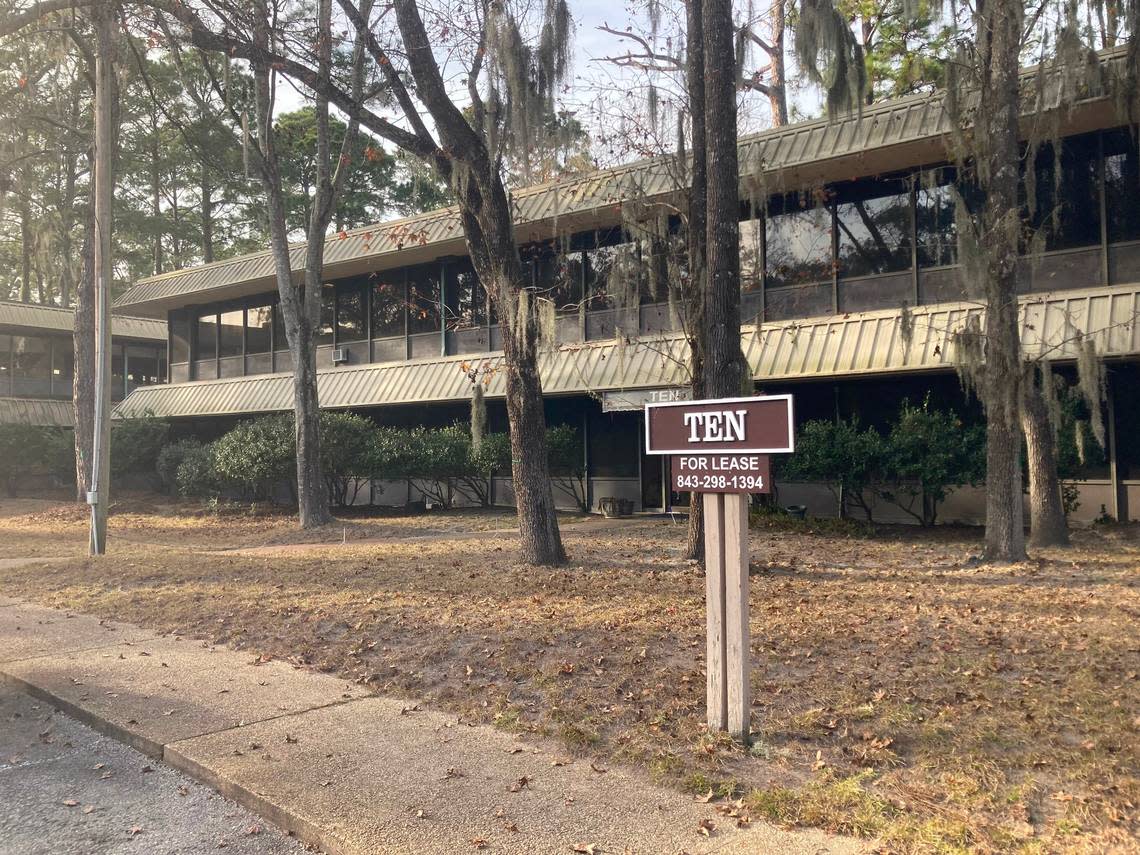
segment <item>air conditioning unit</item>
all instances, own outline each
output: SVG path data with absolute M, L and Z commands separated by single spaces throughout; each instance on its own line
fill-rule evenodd
M 349 362 L 349 352 L 347 348 L 336 348 L 332 350 L 332 363 L 335 365 L 344 364 Z

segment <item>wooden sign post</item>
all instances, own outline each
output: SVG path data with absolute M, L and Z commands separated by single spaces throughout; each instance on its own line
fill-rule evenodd
M 646 404 L 646 453 L 671 456 L 671 482 L 674 490 L 702 494 L 705 527 L 707 708 L 708 729 L 728 732 L 736 739 L 748 741 L 750 717 L 750 661 L 748 512 L 749 494 L 770 492 L 770 453 L 791 453 L 794 449 L 792 395 Z

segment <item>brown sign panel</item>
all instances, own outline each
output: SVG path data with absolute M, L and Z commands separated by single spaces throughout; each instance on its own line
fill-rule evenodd
M 645 405 L 646 450 L 647 454 L 691 455 L 791 453 L 794 449 L 792 395 L 772 395 L 685 402 L 653 403 Z
M 753 454 L 749 455 L 732 454 L 704 455 L 674 455 L 670 459 L 672 489 L 677 492 L 716 493 L 767 493 L 771 492 L 770 475 L 770 458 L 766 455 Z

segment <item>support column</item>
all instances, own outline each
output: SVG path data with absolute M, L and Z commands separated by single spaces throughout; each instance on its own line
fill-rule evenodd
M 707 633 L 706 655 L 707 723 L 710 731 L 725 731 L 728 726 L 728 700 L 726 684 L 725 589 L 725 494 L 705 493 L 703 497 L 705 532 L 706 609 Z
M 750 712 L 751 702 L 750 679 L 749 572 L 748 530 L 748 494 L 724 494 L 725 558 L 725 583 L 727 707 L 727 730 L 737 740 L 747 742 L 750 731 Z

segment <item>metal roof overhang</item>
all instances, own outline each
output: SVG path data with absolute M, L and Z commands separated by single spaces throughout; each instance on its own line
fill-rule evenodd
M 951 127 L 940 93 L 901 98 L 868 108 L 859 116 L 799 123 L 751 135 L 739 141 L 743 197 L 752 185 L 761 185 L 766 193 L 816 186 L 825 182 L 875 175 L 948 160 L 947 143 Z M 667 156 L 513 191 L 517 240 L 521 243 L 551 238 L 554 234 L 621 223 L 621 202 L 635 193 L 643 198 L 663 200 L 677 194 L 675 160 Z M 330 279 L 427 261 L 440 257 L 466 253 L 456 208 L 447 208 L 347 232 L 343 237 L 329 237 L 325 252 L 325 273 Z M 134 313 L 160 318 L 171 309 L 260 293 L 274 289 L 275 277 L 271 253 L 265 251 L 141 280 L 115 303 L 117 308 L 129 306 Z M 1024 125 L 1054 115 L 1059 134 L 1076 134 L 1120 123 L 1109 96 L 1066 103 L 1055 86 L 1046 92 L 1046 106 L 1023 121 Z M 293 275 L 304 269 L 304 245 L 291 247 Z M 1123 53 L 1119 50 L 1101 55 L 1109 74 Z
M 953 336 L 972 314 L 985 321 L 982 305 L 965 302 L 918 307 L 910 312 L 912 334 L 904 337 L 902 313 L 896 309 L 744 327 L 741 344 L 756 381 L 791 381 L 954 369 Z M 1106 358 L 1140 355 L 1140 285 L 1030 295 L 1021 300 L 1021 332 L 1024 351 L 1030 356 L 1045 355 L 1057 363 L 1076 358 L 1076 334 L 1092 333 L 1099 353 Z M 564 346 L 541 353 L 540 366 L 544 395 L 557 396 L 682 385 L 688 383 L 688 347 L 682 335 L 648 337 L 626 342 L 611 340 Z M 465 363 L 501 367 L 501 352 L 330 369 L 318 372 L 318 390 L 322 408 L 341 409 L 463 401 L 470 397 L 470 383 L 463 368 Z M 116 408 L 117 417 L 148 413 L 177 418 L 267 413 L 292 410 L 292 374 L 274 374 L 138 388 Z M 495 370 L 486 391 L 488 397 L 501 398 L 506 394 L 503 373 Z
M 74 423 L 74 413 L 71 401 L 30 399 L 20 398 L 0 398 L 0 424 L 16 424 L 36 426 L 72 427 Z
M 53 306 L 0 300 L 0 331 L 20 334 L 47 331 L 72 332 L 74 327 L 74 310 Z M 115 337 L 159 341 L 166 341 L 167 330 L 164 322 L 150 318 L 142 318 L 115 314 L 112 318 L 112 332 Z

